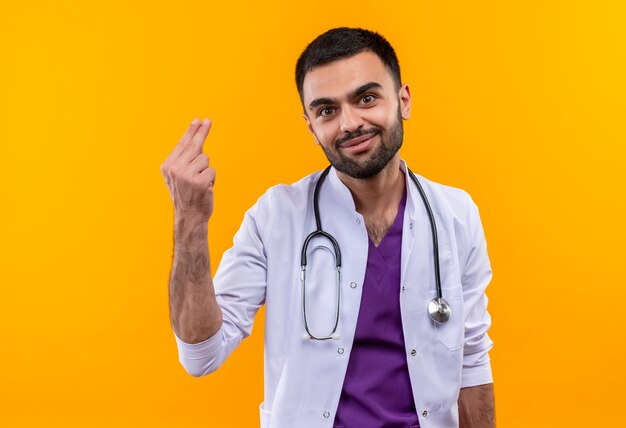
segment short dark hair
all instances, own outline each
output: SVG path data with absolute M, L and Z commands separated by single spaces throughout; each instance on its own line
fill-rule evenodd
M 306 73 L 319 66 L 344 58 L 353 56 L 364 51 L 370 51 L 377 55 L 390 71 L 398 90 L 401 84 L 400 68 L 397 56 L 391 44 L 381 35 L 375 32 L 360 28 L 341 27 L 332 29 L 320 35 L 307 46 L 298 59 L 296 66 L 296 82 L 301 101 L 303 101 L 303 84 Z

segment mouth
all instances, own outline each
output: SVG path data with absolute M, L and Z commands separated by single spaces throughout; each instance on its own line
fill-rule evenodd
M 369 133 L 364 135 L 351 139 L 341 144 L 340 148 L 347 151 L 351 153 L 356 153 L 364 151 L 368 149 L 371 144 L 373 140 L 379 133 Z

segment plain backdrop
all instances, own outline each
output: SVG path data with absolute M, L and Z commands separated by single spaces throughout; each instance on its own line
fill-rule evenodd
M 626 296 L 624 276 L 626 50 L 625 9 L 623 1 L 386 1 L 300 2 L 124 1 L 90 2 L 62 1 L 7 2 L 0 13 L 0 202 L 0 427 L 97 427 L 258 427 L 258 406 L 263 400 L 263 310 L 259 311 L 253 331 L 217 373 L 199 379 L 189 376 L 179 363 L 169 319 L 167 289 L 172 253 L 172 205 L 159 168 L 194 117 L 214 120 L 205 149 L 217 171 L 216 204 L 209 231 L 213 272 L 247 210 L 270 185 L 292 182 L 326 165 L 325 157 L 306 130 L 294 82 L 295 60 L 310 40 L 335 26 L 360 26 L 383 33 L 397 49 L 404 81 L 412 89 L 413 105 L 401 154 L 413 170 L 432 180 L 467 190 L 479 206 L 494 274 L 488 290 L 498 426 L 507 427 L 594 427 L 626 425 L 623 408 L 626 350 L 622 306 Z

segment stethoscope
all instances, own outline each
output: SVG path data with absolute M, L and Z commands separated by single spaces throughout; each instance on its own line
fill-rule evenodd
M 301 255 L 301 269 L 302 301 L 304 324 L 306 333 L 304 337 L 317 340 L 324 340 L 338 338 L 337 329 L 339 320 L 340 304 L 341 262 L 341 254 L 339 246 L 334 237 L 322 229 L 319 208 L 319 193 L 322 183 L 330 171 L 331 167 L 330 165 L 321 174 L 315 186 L 313 198 L 314 212 L 317 229 L 308 235 L 304 242 Z M 337 301 L 334 327 L 329 335 L 323 336 L 316 336 L 310 332 L 307 320 L 306 309 L 306 272 L 307 262 L 306 255 L 309 243 L 314 238 L 320 236 L 330 240 L 334 248 L 336 271 L 336 279 Z M 438 244 L 435 221 L 433 213 L 424 191 L 414 174 L 407 168 L 410 177 L 417 187 L 419 191 L 429 216 L 432 233 L 436 287 L 437 297 L 433 298 L 428 304 L 427 310 L 431 319 L 437 323 L 445 323 L 450 319 L 451 313 L 451 309 L 448 303 L 442 296 L 438 250 Z

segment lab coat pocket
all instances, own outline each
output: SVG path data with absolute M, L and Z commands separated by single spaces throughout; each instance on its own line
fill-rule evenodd
M 265 402 L 262 402 L 260 406 L 260 424 L 261 428 L 269 428 L 270 426 L 271 412 L 267 411 L 265 408 Z
M 449 349 L 453 351 L 460 349 L 463 345 L 464 337 L 464 320 L 462 300 L 462 286 L 460 285 L 454 287 L 441 289 L 443 297 L 448 303 L 451 310 L 451 315 L 449 320 L 444 323 L 435 323 L 438 340 Z

